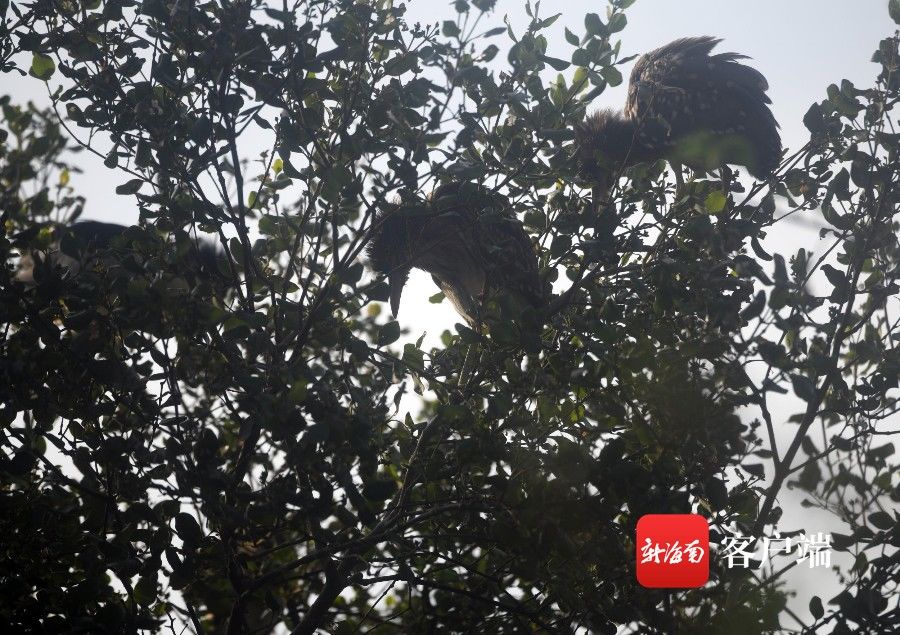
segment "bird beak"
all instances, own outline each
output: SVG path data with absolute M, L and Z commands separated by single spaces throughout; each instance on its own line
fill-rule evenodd
M 399 312 L 400 300 L 409 272 L 402 269 L 389 274 L 389 282 L 390 304 L 393 317 L 396 318 Z

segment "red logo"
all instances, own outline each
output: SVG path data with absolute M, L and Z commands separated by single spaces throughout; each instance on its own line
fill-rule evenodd
M 694 588 L 703 586 L 709 579 L 709 528 L 707 520 L 702 516 L 694 514 L 649 514 L 641 517 L 637 523 L 636 534 L 637 580 L 643 586 L 649 588 Z

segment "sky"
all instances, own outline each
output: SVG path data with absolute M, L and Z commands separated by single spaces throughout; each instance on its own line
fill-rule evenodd
M 646 52 L 681 36 L 713 35 L 724 39 L 719 48 L 748 55 L 752 64 L 768 78 L 775 116 L 781 125 L 785 144 L 795 149 L 807 141 L 801 118 L 811 103 L 823 99 L 827 85 L 847 78 L 862 86 L 873 80 L 876 66 L 869 61 L 880 39 L 893 33 L 895 26 L 887 15 L 887 0 L 639 0 L 627 10 L 628 25 L 621 35 L 623 56 Z M 84 217 L 132 223 L 137 220 L 137 207 L 129 199 L 112 195 L 116 184 L 98 158 L 81 154 L 79 163 L 86 173 L 72 182 L 90 203 Z M 560 19 L 552 26 L 548 54 L 567 58 L 569 49 L 563 38 L 564 26 L 582 34 L 584 14 L 595 11 L 605 18 L 606 4 L 599 0 L 576 0 L 545 2 L 539 12 L 544 17 L 562 11 Z M 21 78 L 11 74 L 4 77 L 2 91 L 10 93 L 17 102 L 32 100 L 42 104 L 48 103 L 45 85 L 30 77 Z M 455 17 L 451 3 L 444 0 L 412 0 L 408 5 L 407 21 L 433 22 Z M 505 14 L 517 32 L 522 32 L 528 22 L 523 0 L 498 0 L 493 14 L 484 24 L 500 25 Z M 597 101 L 597 107 L 623 106 L 627 89 L 624 84 L 606 91 Z M 622 67 L 626 78 L 631 64 Z M 51 82 L 52 87 L 60 77 L 58 72 Z M 502 55 L 495 62 L 503 64 Z
M 878 68 L 869 61 L 880 39 L 892 35 L 896 27 L 887 15 L 887 0 L 639 0 L 627 10 L 628 26 L 620 35 L 623 56 L 646 52 L 681 36 L 713 35 L 724 39 L 718 50 L 738 52 L 749 56 L 751 64 L 768 78 L 775 116 L 787 147 L 797 149 L 809 139 L 801 119 L 811 103 L 823 100 L 827 86 L 847 78 L 862 87 L 871 85 Z M 116 196 L 112 190 L 126 177 L 112 177 L 99 160 L 83 152 L 78 161 L 85 174 L 73 175 L 72 185 L 88 199 L 84 217 L 129 224 L 137 221 L 137 210 L 131 197 Z M 438 291 L 426 274 L 415 272 L 405 293 L 399 319 L 412 341 L 427 331 L 426 345 L 437 345 L 440 332 L 459 320 L 448 302 L 433 306 L 424 299 Z M 605 19 L 606 3 L 599 1 L 576 0 L 545 2 L 539 13 L 545 18 L 559 11 L 563 16 L 551 27 L 548 55 L 567 58 L 570 50 L 563 37 L 563 27 L 582 34 L 584 14 L 595 11 Z M 836 573 L 798 566 L 789 574 L 788 583 L 799 592 L 791 606 L 800 617 L 809 618 L 807 603 L 811 594 L 820 593 L 826 601 L 838 589 Z M 792 254 L 801 246 L 816 250 L 819 236 L 807 227 L 794 224 L 768 238 L 767 249 Z M 798 494 L 785 493 L 785 522 L 814 531 L 832 528 L 830 518 L 818 512 L 800 508 Z M 414 0 L 409 4 L 408 21 L 433 22 L 454 17 L 451 1 Z M 46 105 L 46 87 L 35 79 L 6 76 L 1 91 L 11 93 L 16 101 L 32 100 Z M 514 29 L 521 34 L 528 22 L 523 0 L 498 0 L 493 16 L 485 24 L 497 26 L 507 14 Z M 596 102 L 597 107 L 622 107 L 627 89 L 624 84 L 606 91 Z M 790 403 L 780 410 L 784 417 L 795 409 Z M 627 79 L 630 64 L 621 69 Z M 793 432 L 785 427 L 784 436 Z

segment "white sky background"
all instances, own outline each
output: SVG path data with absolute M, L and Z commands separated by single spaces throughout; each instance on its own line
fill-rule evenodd
M 894 33 L 895 26 L 887 14 L 887 0 L 639 0 L 626 12 L 628 27 L 618 35 L 622 41 L 622 56 L 642 53 L 682 36 L 713 35 L 724 39 L 717 51 L 735 51 L 752 57 L 748 62 L 764 74 L 769 82 L 774 114 L 780 123 L 785 147 L 795 150 L 809 139 L 801 119 L 812 102 L 823 100 L 827 85 L 849 79 L 860 87 L 872 86 L 878 67 L 869 61 L 880 40 Z M 71 185 L 88 200 L 83 218 L 131 224 L 137 221 L 137 209 L 133 197 L 117 196 L 113 188 L 128 179 L 122 174 L 111 174 L 95 156 L 83 151 L 77 160 L 84 173 L 72 176 Z M 439 345 L 438 335 L 459 320 L 448 302 L 431 306 L 426 298 L 438 291 L 427 274 L 415 271 L 404 294 L 399 320 L 413 341 L 424 331 L 428 333 L 424 346 Z M 594 11 L 605 19 L 606 3 L 601 0 L 544 1 L 540 13 L 543 18 L 562 11 L 563 15 L 549 30 L 549 55 L 568 59 L 572 50 L 563 37 L 564 26 L 580 35 L 584 32 L 583 16 Z M 799 594 L 790 607 L 804 620 L 811 618 L 806 605 L 811 594 L 820 594 L 825 602 L 839 589 L 836 573 L 802 565 L 790 572 L 787 581 Z M 822 245 L 816 232 L 803 225 L 791 222 L 765 241 L 767 251 L 790 255 L 801 246 L 818 253 Z M 828 515 L 799 507 L 800 498 L 784 491 L 781 501 L 785 511 L 785 529 L 803 528 L 810 532 L 838 529 Z M 49 103 L 44 83 L 12 74 L 0 77 L 0 93 L 10 94 L 16 103 L 32 100 L 41 105 Z M 451 1 L 412 0 L 406 21 L 428 23 L 456 17 Z M 503 15 L 507 14 L 516 33 L 523 32 L 528 22 L 523 0 L 498 0 L 493 16 L 481 21 L 485 29 L 502 24 Z M 785 423 L 787 416 L 800 408 L 794 401 L 773 412 L 784 445 L 796 427 Z M 607 90 L 597 101 L 596 106 L 622 107 L 627 90 L 625 84 Z M 499 68 L 506 64 L 504 52 L 493 61 Z M 55 87 L 61 78 L 57 72 L 50 84 Z M 621 69 L 627 80 L 631 63 Z M 796 627 L 787 616 L 782 624 Z M 291 190 L 285 190 L 282 197 L 291 199 Z M 499 46 L 505 36 L 491 40 Z M 574 66 L 564 72 L 571 78 Z M 255 149 L 243 156 L 255 157 Z M 549 69 L 547 79 L 557 74 Z

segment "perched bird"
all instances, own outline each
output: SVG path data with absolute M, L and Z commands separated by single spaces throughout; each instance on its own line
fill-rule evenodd
M 67 226 L 53 223 L 35 226 L 19 234 L 15 239 L 20 246 L 27 247 L 42 230 L 50 233 L 50 243 L 46 249 L 34 251 L 24 249 L 19 261 L 15 279 L 29 286 L 40 283 L 40 278 L 34 274 L 43 267 L 49 267 L 63 277 L 72 279 L 83 270 L 101 266 L 105 268 L 115 267 L 120 262 L 122 254 L 116 251 L 115 240 L 126 232 L 128 227 L 119 224 L 94 221 L 80 221 Z M 205 276 L 212 277 L 219 274 L 218 262 L 224 256 L 214 244 L 206 240 L 196 242 L 195 269 Z
M 719 168 L 727 164 L 744 165 L 756 178 L 765 178 L 779 166 L 782 149 L 778 126 L 769 107 L 768 84 L 762 73 L 738 61 L 747 57 L 734 53 L 711 53 L 721 39 L 705 36 L 679 39 L 639 57 L 632 71 L 624 111 L 602 110 L 587 117 L 576 129 L 577 157 L 585 177 L 595 183 L 595 201 L 599 192 L 605 194 L 620 170 L 635 164 L 665 158 L 705 171 Z
M 96 262 L 99 254 L 109 248 L 112 240 L 123 233 L 126 228 L 117 224 L 94 221 L 80 221 L 68 227 L 62 225 L 52 224 L 36 226 L 16 236 L 17 241 L 24 244 L 33 239 L 42 231 L 49 231 L 51 235 L 51 242 L 46 250 L 24 252 L 19 261 L 15 279 L 27 285 L 36 284 L 35 269 L 45 263 L 54 268 L 59 268 L 61 273 L 71 276 L 77 275 L 83 267 Z
M 417 268 L 427 271 L 468 324 L 473 326 L 480 325 L 484 301 L 498 293 L 507 293 L 533 307 L 541 307 L 545 300 L 534 246 L 518 220 L 513 216 L 507 199 L 480 186 L 466 183 L 451 183 L 439 187 L 425 203 L 413 206 L 395 205 L 376 217 L 367 253 L 373 269 L 389 278 L 391 312 L 398 314 L 401 295 L 411 270 Z

